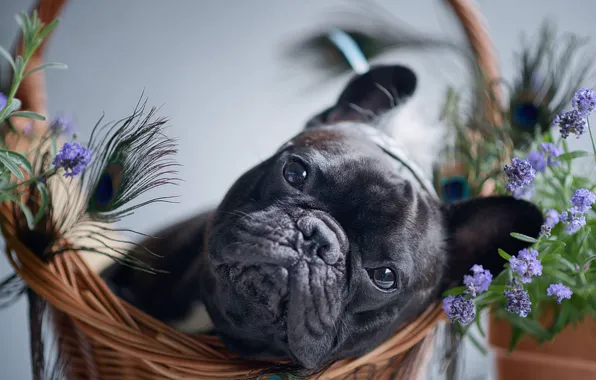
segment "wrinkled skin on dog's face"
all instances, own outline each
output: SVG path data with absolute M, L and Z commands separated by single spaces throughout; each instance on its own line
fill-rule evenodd
M 292 144 L 242 177 L 222 202 L 209 242 L 209 252 L 216 284 L 212 307 L 217 308 L 224 320 L 213 319 L 216 326 L 233 340 L 244 338 L 253 346 L 263 345 L 263 355 L 292 357 L 307 367 L 320 365 L 320 360 L 336 353 L 357 354 L 371 343 L 383 338 L 400 322 L 399 315 L 410 316 L 435 296 L 437 280 L 444 266 L 444 229 L 439 205 L 423 192 L 395 174 L 395 163 L 380 148 L 356 134 L 343 131 L 339 128 L 306 131 L 293 140 Z
M 360 355 L 378 345 L 406 320 L 415 316 L 435 301 L 446 287 L 461 281 L 461 277 L 474 264 L 481 264 L 496 274 L 502 266 L 496 251 L 498 247 L 512 252 L 525 247 L 525 243 L 511 239 L 508 234 L 515 231 L 536 237 L 542 223 L 542 215 L 532 204 L 507 197 L 498 197 L 473 200 L 448 207 L 442 205 L 414 184 L 399 176 L 395 169 L 395 162 L 376 145 L 345 127 L 347 123 L 365 123 L 339 101 L 335 106 L 315 118 L 315 123 L 293 139 L 269 159 L 244 174 L 229 191 L 218 209 L 208 243 L 208 279 L 210 295 L 203 298 L 218 333 L 228 347 L 250 357 L 270 357 L 289 358 L 307 368 L 317 368 L 331 360 Z M 373 95 L 359 99 L 376 112 L 383 111 L 382 101 Z M 348 84 L 351 92 L 359 81 L 376 81 L 384 86 L 383 77 L 371 76 Z M 365 88 L 357 94 L 367 93 Z

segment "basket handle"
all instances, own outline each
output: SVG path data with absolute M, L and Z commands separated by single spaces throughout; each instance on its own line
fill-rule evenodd
M 470 0 L 447 0 L 449 4 L 460 21 L 486 85 L 488 100 L 488 105 L 487 114 L 494 126 L 500 126 L 502 122 L 501 118 L 500 107 L 502 96 L 500 89 L 495 85 L 500 77 L 499 66 L 495 51 L 484 22 L 480 12 L 474 1 Z

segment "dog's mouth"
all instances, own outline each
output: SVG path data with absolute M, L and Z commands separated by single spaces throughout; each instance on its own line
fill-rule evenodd
M 332 348 L 338 319 L 342 309 L 347 288 L 346 265 L 348 246 L 347 238 L 339 223 L 325 213 L 317 211 L 302 211 L 296 215 L 290 215 L 277 209 L 270 209 L 251 214 L 229 226 L 220 226 L 223 236 L 219 243 L 216 230 L 213 245 L 217 249 L 210 251 L 212 265 L 221 290 L 225 294 L 217 295 L 228 299 L 220 312 L 225 315 L 233 314 L 237 315 L 233 322 L 235 328 L 245 330 L 243 335 L 269 341 L 280 351 L 306 368 L 316 368 Z

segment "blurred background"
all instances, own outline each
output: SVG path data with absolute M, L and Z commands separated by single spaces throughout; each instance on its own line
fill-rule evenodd
M 64 11 L 60 25 L 51 38 L 46 60 L 67 63 L 68 71 L 47 71 L 50 117 L 64 112 L 74 117 L 83 142 L 102 113 L 109 121 L 128 116 L 143 91 L 150 105 L 161 106 L 160 115 L 170 118 L 169 136 L 179 139 L 180 178 L 184 180 L 179 187 L 163 189 L 160 193 L 180 195 L 177 204 L 158 204 L 141 210 L 125 220 L 124 225 L 142 232 L 150 232 L 164 225 L 215 205 L 240 174 L 274 152 L 280 144 L 298 132 L 308 118 L 333 102 L 348 78 L 344 76 L 325 81 L 312 67 L 290 62 L 280 55 L 289 42 L 323 25 L 333 10 L 350 2 L 346 0 L 303 0 L 299 2 L 268 0 L 174 0 L 105 0 L 100 2 L 71 1 Z M 595 3 L 583 0 L 479 0 L 478 4 L 486 21 L 499 58 L 504 79 L 510 78 L 516 69 L 514 55 L 521 47 L 521 33 L 535 36 L 544 19 L 553 20 L 559 31 L 576 33 L 583 36 L 596 36 Z M 466 86 L 464 64 L 436 52 L 398 51 L 381 59 L 408 63 L 420 76 L 420 91 L 429 111 L 438 112 L 447 85 Z M 463 42 L 460 26 L 442 0 L 378 0 L 373 2 L 383 7 L 404 29 Z M 22 301 L 0 312 L 0 379 L 30 380 L 26 303 Z M 32 0 L 0 0 L 0 45 L 10 49 L 17 35 L 16 13 L 31 9 Z M 491 355 L 484 356 L 470 346 L 465 351 L 462 379 L 491 379 Z M 4 256 L 0 254 L 0 277 L 10 272 Z M 577 147 L 590 150 L 588 139 L 570 142 Z M 8 80 L 7 63 L 2 61 L 2 81 Z

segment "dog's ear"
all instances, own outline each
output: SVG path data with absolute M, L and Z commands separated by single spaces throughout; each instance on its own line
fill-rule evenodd
M 316 115 L 307 122 L 306 128 L 331 124 L 343 121 L 350 121 L 369 122 L 389 110 L 395 107 L 406 98 L 412 96 L 417 86 L 417 78 L 414 72 L 407 67 L 400 65 L 374 66 L 367 72 L 351 79 L 344 89 L 335 105 Z
M 539 235 L 544 219 L 542 213 L 536 206 L 529 202 L 505 196 L 496 196 L 483 198 L 475 198 L 445 206 L 444 211 L 444 218 L 448 233 L 448 243 L 449 267 L 445 286 L 461 285 L 463 274 L 468 274 L 472 265 L 478 264 L 489 270 L 495 277 L 503 268 L 504 261 L 498 253 L 498 248 L 502 249 L 512 255 L 516 255 L 518 251 L 529 246 L 530 244 L 511 237 L 511 232 L 520 233 L 535 238 Z

